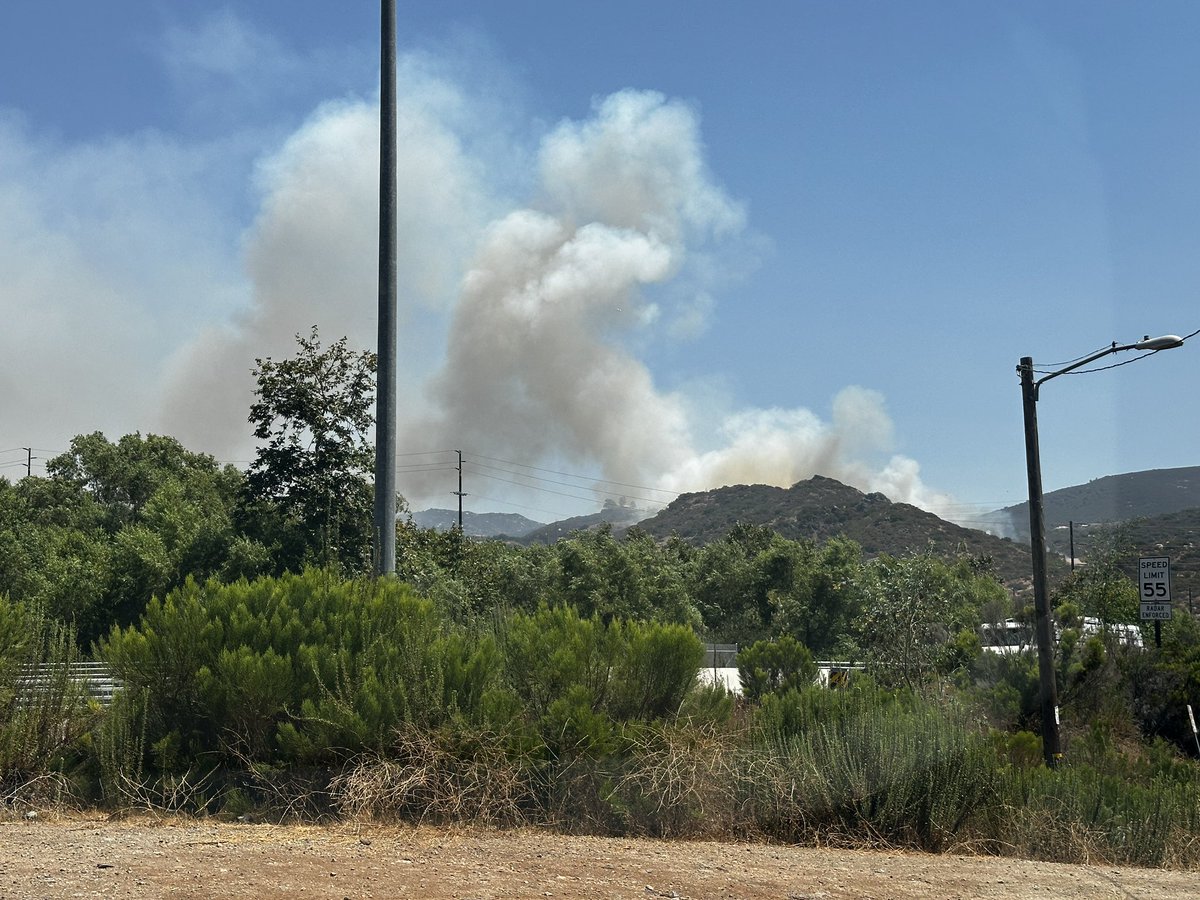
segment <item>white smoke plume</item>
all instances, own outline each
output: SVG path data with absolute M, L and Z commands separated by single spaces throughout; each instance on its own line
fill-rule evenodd
M 254 385 L 250 372 L 256 358 L 287 356 L 295 350 L 294 335 L 317 325 L 327 343 L 346 334 L 354 347 L 368 348 L 376 344 L 379 105 L 356 100 L 324 105 L 277 153 L 260 163 L 258 177 L 262 198 L 259 216 L 244 240 L 245 265 L 252 288 L 252 301 L 237 320 L 207 328 L 181 348 L 169 367 L 162 421 L 165 429 L 190 445 L 207 446 L 220 454 L 249 455 L 246 420 L 229 412 L 248 410 Z M 452 299 L 466 259 L 487 216 L 484 210 L 486 192 L 477 182 L 477 164 L 466 156 L 459 137 L 443 120 L 453 115 L 460 98 L 446 86 L 437 84 L 407 94 L 399 110 L 398 222 L 401 328 L 410 336 L 425 326 L 420 311 L 444 307 Z M 401 379 L 412 384 L 430 364 L 425 345 L 409 339 Z
M 717 435 L 698 434 L 685 396 L 658 389 L 648 368 L 630 350 L 640 332 L 652 331 L 661 311 L 645 295 L 686 268 L 693 250 L 744 228 L 744 212 L 715 185 L 704 164 L 697 118 L 691 109 L 652 93 L 622 92 L 598 103 L 590 122 L 564 124 L 545 138 L 540 159 L 541 207 L 514 211 L 492 225 L 466 277 L 449 333 L 446 367 L 431 381 L 433 415 L 409 427 L 439 445 L 485 447 L 491 455 L 532 462 L 554 457 L 597 466 L 606 480 L 676 492 L 703 490 L 732 483 L 763 482 L 786 486 L 817 473 L 931 508 L 946 502 L 921 484 L 916 462 L 897 456 L 878 469 L 868 462 L 891 448 L 893 430 L 878 393 L 851 387 L 837 395 L 831 424 L 805 409 L 742 410 L 726 417 Z
M 947 500 L 923 486 L 915 461 L 891 454 L 893 429 L 880 394 L 851 386 L 835 397 L 829 422 L 807 409 L 737 409 L 716 419 L 690 386 L 664 391 L 646 361 L 657 343 L 699 334 L 720 297 L 722 268 L 747 236 L 747 215 L 707 170 L 697 111 L 654 92 L 624 91 L 599 100 L 587 118 L 553 126 L 529 152 L 507 133 L 479 134 L 499 120 L 494 108 L 410 58 L 400 83 L 400 434 L 406 449 L 459 449 L 534 465 L 554 462 L 604 479 L 679 493 L 741 482 L 792 483 L 818 473 L 936 510 Z M 114 437 L 131 430 L 166 432 L 223 460 L 248 460 L 253 451 L 247 422 L 255 357 L 290 355 L 294 337 L 315 323 L 330 342 L 344 333 L 357 348 L 375 345 L 378 103 L 349 99 L 327 104 L 256 166 L 257 215 L 238 243 L 227 238 L 234 215 L 204 198 L 206 186 L 223 184 L 221 147 L 192 147 L 149 136 L 76 149 L 40 146 L 17 121 L 1 119 L 0 256 L 6 275 L 0 298 L 0 386 L 6 390 L 0 425 L 14 445 L 31 441 L 63 449 L 70 435 L 99 427 Z M 443 482 L 400 481 L 415 504 L 447 493 Z M 20 431 L 45 409 L 69 431 Z M 31 383 L 52 359 L 61 378 Z M 524 203 L 505 198 L 520 189 Z

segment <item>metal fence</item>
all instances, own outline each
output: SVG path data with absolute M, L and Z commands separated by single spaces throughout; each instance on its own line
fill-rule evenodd
M 16 683 L 18 702 L 23 705 L 35 704 L 39 699 L 51 696 L 66 683 L 81 689 L 84 696 L 105 706 L 110 704 L 115 694 L 123 685 L 119 678 L 115 678 L 107 665 L 99 662 L 78 662 L 69 664 L 43 664 L 21 667 Z

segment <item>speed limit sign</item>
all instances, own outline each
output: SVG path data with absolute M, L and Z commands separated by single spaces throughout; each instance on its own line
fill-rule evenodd
M 1139 561 L 1139 592 L 1141 603 L 1141 620 L 1165 620 L 1171 618 L 1170 566 L 1169 557 L 1142 557 Z

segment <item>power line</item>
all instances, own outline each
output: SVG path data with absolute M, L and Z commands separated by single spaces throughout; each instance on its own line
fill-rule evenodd
M 535 476 L 529 476 L 522 473 L 516 473 L 496 467 L 485 466 L 479 463 L 473 463 L 478 467 L 485 467 L 497 472 L 514 475 L 518 477 L 531 479 L 549 484 L 554 484 L 564 487 L 592 490 L 594 494 L 609 497 L 632 499 L 660 506 L 668 506 L 668 501 L 626 494 L 622 492 L 606 491 L 599 488 L 556 481 Z M 546 490 L 552 493 L 557 493 L 545 488 L 523 482 L 511 481 L 510 483 L 536 490 Z M 495 477 L 481 471 L 476 473 L 487 477 Z
M 476 458 L 505 464 L 575 479 L 590 481 L 594 483 L 599 483 L 669 494 L 673 497 L 679 497 L 679 492 L 642 485 L 603 479 L 587 475 L 583 475 L 555 470 L 479 454 L 470 454 Z
M 1097 367 L 1066 372 L 1055 372 L 1055 368 L 1061 364 L 1056 363 L 1046 364 L 1050 368 L 1039 368 L 1031 371 L 1044 375 L 1075 375 L 1090 374 L 1117 368 L 1131 364 L 1149 356 L 1162 352 L 1162 350 L 1174 348 L 1200 333 L 1200 328 L 1179 339 L 1179 344 L 1173 344 L 1168 347 L 1160 347 L 1119 362 Z M 1067 365 L 1078 360 L 1087 358 L 1107 349 L 1103 347 L 1091 354 L 1087 354 L 1067 362 Z M 1112 349 L 1133 349 L 1133 347 L 1117 347 L 1116 342 L 1112 342 Z
M 548 488 L 544 488 L 504 478 L 484 472 L 476 472 L 482 477 L 514 485 L 528 489 L 570 498 L 586 502 L 595 502 L 595 497 L 586 497 L 555 490 Z
M 516 508 L 542 513 L 552 516 L 558 517 L 563 516 L 561 512 L 512 502 L 475 493 L 474 497 L 488 502 L 495 503 Z
M 479 468 L 513 475 L 563 487 L 589 489 L 603 495 L 618 497 L 627 495 L 622 492 L 609 491 L 603 490 L 592 485 L 581 485 L 568 482 L 563 482 L 517 472 L 473 461 L 472 465 Z M 633 497 L 630 499 L 638 499 L 646 502 L 666 505 L 665 501 L 650 498 L 638 497 Z M 617 484 L 619 483 L 599 481 L 595 484 Z M 534 485 L 527 486 L 536 489 Z
M 414 451 L 400 452 L 396 454 L 398 457 L 405 456 L 403 457 L 428 455 L 449 454 L 457 452 L 454 450 L 445 449 L 447 450 Z

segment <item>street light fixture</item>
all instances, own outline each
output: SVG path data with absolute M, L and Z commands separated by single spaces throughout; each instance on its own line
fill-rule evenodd
M 1120 346 L 1115 342 L 1110 346 L 1035 380 L 1032 357 L 1023 357 L 1017 367 L 1022 390 L 1029 493 L 1030 538 L 1035 606 L 1035 633 L 1038 650 L 1043 744 L 1045 761 L 1048 768 L 1055 768 L 1062 755 L 1059 730 L 1058 705 L 1054 661 L 1054 637 L 1049 611 L 1047 583 L 1044 516 L 1036 406 L 1040 386 L 1050 380 L 1117 352 L 1132 350 L 1156 352 L 1181 346 L 1185 340 L 1175 335 L 1167 335 Z

